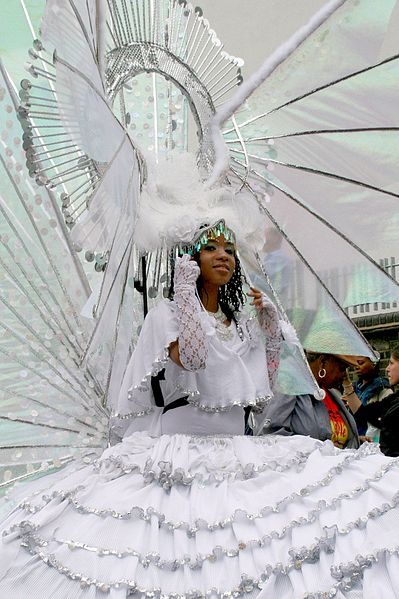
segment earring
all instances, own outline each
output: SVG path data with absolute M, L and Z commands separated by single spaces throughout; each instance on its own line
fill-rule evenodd
M 323 369 L 320 369 L 318 373 L 318 377 L 321 379 L 325 378 L 325 377 L 327 373 L 325 368 L 321 368 Z

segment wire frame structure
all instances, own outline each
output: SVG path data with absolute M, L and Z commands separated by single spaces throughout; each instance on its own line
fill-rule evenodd
M 120 0 L 101 3 L 102 7 L 96 13 L 96 3 L 66 3 L 62 10 L 53 14 L 49 8 L 44 23 L 43 32 L 44 41 L 36 39 L 29 53 L 31 62 L 27 67 L 33 80 L 25 79 L 21 82 L 19 117 L 24 132 L 23 139 L 28 171 L 39 186 L 58 191 L 66 222 L 71 228 L 84 212 L 109 161 L 109 151 L 101 151 L 101 140 L 95 149 L 86 145 L 92 131 L 104 128 L 104 106 L 96 111 L 94 101 L 115 107 L 119 104 L 122 124 L 126 126 L 132 120 L 126 102 L 125 86 L 142 73 L 157 73 L 178 88 L 187 100 L 196 124 L 198 137 L 201 140 L 211 118 L 222 101 L 242 80 L 241 72 L 242 60 L 226 53 L 221 43 L 200 9 L 184 1 L 173 0 L 157 2 L 151 0 L 135 3 Z M 60 39 L 68 39 L 67 44 L 60 44 Z M 101 80 L 101 68 L 105 74 Z M 90 103 L 91 96 L 97 99 Z
M 1 131 L 0 167 L 2 182 L 0 197 L 0 255 L 1 277 L 0 304 L 0 400 L 1 404 L 0 425 L 0 492 L 4 491 L 11 483 L 52 471 L 77 458 L 90 460 L 106 446 L 108 435 L 108 418 L 103 390 L 91 371 L 79 369 L 81 356 L 90 334 L 90 324 L 80 316 L 81 305 L 90 294 L 90 285 L 79 258 L 74 250 L 65 224 L 53 193 L 31 182 L 24 169 L 24 157 L 16 113 L 17 103 L 10 81 L 2 70 L 0 79 Z
M 29 54 L 28 77 L 21 81 L 18 100 L 6 73 L 2 72 L 1 97 L 3 108 L 1 165 L 3 176 L 1 207 L 1 265 L 4 283 L 1 289 L 1 394 L 2 398 L 0 484 L 2 490 L 17 481 L 47 473 L 77 458 L 90 462 L 108 442 L 110 409 L 107 399 L 118 384 L 137 337 L 144 312 L 160 292 L 167 296 L 171 280 L 170 261 L 164 249 L 142 258 L 131 244 L 131 224 L 122 233 L 118 222 L 134 213 L 121 207 L 114 220 L 105 227 L 100 243 L 85 248 L 84 262 L 68 232 L 84 216 L 93 198 L 122 193 L 125 189 L 111 189 L 104 184 L 116 164 L 124 172 L 132 168 L 139 187 L 146 179 L 146 164 L 128 134 L 129 126 L 137 123 L 138 115 L 131 96 L 142 73 L 161 77 L 163 84 L 153 79 L 150 84 L 168 96 L 174 110 L 166 110 L 164 129 L 166 151 L 184 143 L 186 107 L 176 108 L 175 89 L 190 107 L 200 140 L 219 103 L 242 80 L 240 72 L 241 60 L 227 54 L 200 10 L 187 3 L 170 1 L 133 3 L 121 2 L 52 2 L 47 5 L 40 39 L 35 40 Z M 107 266 L 96 311 L 104 316 L 99 323 L 81 316 L 82 306 L 93 291 L 87 274 L 93 265 L 100 276 Z M 156 140 L 160 124 L 155 105 L 151 126 Z M 20 140 L 16 116 L 23 132 Z M 102 328 L 108 319 L 107 334 Z
M 222 129 L 230 160 L 230 176 L 237 185 L 256 194 L 265 217 L 265 248 L 258 267 L 267 269 L 270 281 L 291 319 L 305 348 L 329 351 L 346 346 L 345 320 L 336 309 L 366 302 L 388 302 L 398 300 L 398 285 L 378 263 L 381 253 L 395 255 L 399 240 L 397 231 L 399 187 L 396 165 L 399 157 L 398 130 L 399 122 L 394 97 L 399 74 L 399 55 L 383 46 L 395 3 L 390 0 L 380 2 L 376 16 L 374 4 L 368 0 L 344 2 L 299 45 L 293 40 L 270 57 L 215 116 Z M 358 353 L 365 351 L 357 344 Z
M 118 418 L 113 409 L 123 373 L 136 339 L 145 310 L 162 295 L 167 296 L 171 278 L 169 248 L 142 256 L 135 247 L 135 225 L 142 191 L 151 171 L 133 132 L 138 117 L 131 102 L 136 82 L 143 76 L 151 76 L 151 129 L 156 153 L 160 133 L 164 136 L 166 153 L 176 144 L 184 148 L 188 110 L 193 116 L 200 144 L 198 163 L 203 177 L 222 178 L 244 204 L 248 194 L 256 199 L 264 229 L 264 246 L 242 252 L 241 259 L 249 281 L 272 295 L 287 326 L 290 319 L 297 333 L 286 326 L 278 389 L 296 393 L 317 391 L 305 363 L 302 345 L 315 352 L 374 355 L 341 308 L 353 303 L 399 300 L 398 285 L 373 261 L 380 243 L 390 248 L 398 242 L 397 202 L 399 195 L 397 168 L 399 149 L 397 102 L 398 56 L 381 55 L 382 44 L 395 1 L 380 0 L 377 15 L 372 0 L 335 0 L 300 35 L 275 53 L 248 82 L 241 82 L 241 60 L 228 54 L 200 10 L 184 0 L 48 0 L 40 34 L 30 51 L 29 77 L 21 82 L 19 107 L 10 82 L 3 72 L 0 97 L 3 105 L 1 160 L 2 178 L 0 259 L 2 271 L 0 327 L 2 331 L 0 385 L 2 395 L 0 467 L 2 489 L 11 482 L 61 466 L 72 459 L 89 460 L 107 444 L 109 417 Z M 162 92 L 169 99 L 161 132 L 155 80 L 158 76 L 166 82 Z M 88 280 L 87 267 L 77 250 L 82 249 L 101 277 L 101 289 L 95 290 Z M 349 268 L 355 273 L 346 285 L 332 286 L 323 273 L 335 268 L 336 280 Z M 81 316 L 81 309 L 86 300 L 85 313 L 94 311 L 94 321 Z M 22 149 L 14 115 L 16 110 L 22 129 Z M 185 98 L 177 109 L 174 92 Z M 29 180 L 23 165 L 22 150 L 25 154 Z

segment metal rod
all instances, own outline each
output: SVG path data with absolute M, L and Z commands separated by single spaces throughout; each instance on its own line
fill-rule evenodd
M 220 53 L 222 50 L 223 46 L 222 44 L 218 50 L 218 51 L 212 59 L 212 61 L 208 64 L 206 66 L 203 73 L 198 73 L 198 75 L 197 75 L 202 81 L 204 85 L 208 85 L 208 77 L 212 74 L 214 70 L 218 68 L 221 63 L 224 62 L 225 58 L 224 57 L 220 57 Z M 219 55 L 219 60 L 214 64 L 212 68 L 210 68 L 211 66 L 217 58 Z
M 34 154 L 35 158 L 43 155 L 47 155 L 51 153 L 51 157 L 54 159 L 59 158 L 63 156 L 71 154 L 71 152 L 67 152 L 63 154 L 57 155 L 54 154 L 55 152 L 62 151 L 66 149 L 74 148 L 76 151 L 76 146 L 77 145 L 73 144 L 72 145 L 60 147 L 50 150 L 46 150 L 39 152 L 34 151 Z M 41 159 L 37 160 L 33 160 L 30 162 L 34 163 L 41 162 Z M 47 146 L 53 145 L 58 142 L 54 142 L 53 144 L 47 144 Z M 36 145 L 35 148 L 37 147 Z
M 43 170 L 36 171 L 36 175 L 40 175 L 44 174 L 49 180 L 53 180 L 47 177 L 47 172 L 55 168 L 56 169 L 67 164 L 69 164 L 76 161 L 83 157 L 83 155 L 79 156 L 75 156 L 72 159 L 64 161 L 60 163 L 55 163 L 51 166 Z M 42 166 L 46 162 L 54 160 L 50 157 L 51 158 L 40 159 L 37 161 L 37 165 L 41 165 L 39 168 L 42 169 Z M 76 165 L 76 169 L 82 170 L 82 166 L 86 166 L 92 159 L 87 159 L 80 164 L 81 165 Z M 64 171 L 58 174 L 58 177 L 71 171 L 71 169 L 67 170 L 69 171 Z M 73 152 L 69 152 L 63 155 L 69 155 L 73 154 Z
M 39 156 L 43 153 L 49 153 L 49 151 L 40 152 L 37 152 L 37 149 L 45 147 L 56 146 L 63 143 L 70 143 L 74 145 L 69 146 L 65 146 L 58 148 L 54 148 L 54 151 L 56 151 L 71 147 L 75 147 L 76 149 L 76 144 L 70 139 L 67 140 L 60 140 L 48 143 L 37 144 L 33 145 L 30 146 L 29 150 L 33 152 L 35 156 Z

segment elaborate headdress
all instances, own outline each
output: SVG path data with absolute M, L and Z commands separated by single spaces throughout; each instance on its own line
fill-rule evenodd
M 255 197 L 244 190 L 237 194 L 233 187 L 227 184 L 211 189 L 202 181 L 193 155 L 186 153 L 179 153 L 175 151 L 168 158 L 159 160 L 156 165 L 148 158 L 150 178 L 143 186 L 134 236 L 136 246 L 143 252 L 156 251 L 161 245 L 169 249 L 175 246 L 189 247 L 198 243 L 205 230 L 214 228 L 214 232 L 225 230 L 230 238 L 233 234 L 238 247 L 247 246 L 259 251 L 263 245 L 264 228 L 259 207 Z
M 372 355 L 366 344 L 339 306 L 350 296 L 352 303 L 397 301 L 398 285 L 368 257 L 380 258 L 378 248 L 397 247 L 397 227 L 391 223 L 398 196 L 391 183 L 396 180 L 399 143 L 397 132 L 396 79 L 397 59 L 380 46 L 394 5 L 390 0 L 378 2 L 378 18 L 368 30 L 366 44 L 362 47 L 365 17 L 373 2 L 333 0 L 281 48 L 225 102 L 241 79 L 240 60 L 228 54 L 200 10 L 184 0 L 141 1 L 47 0 L 41 35 L 30 51 L 29 77 L 21 81 L 20 106 L 1 64 L 0 101 L 5 108 L 0 150 L 7 189 L 7 202 L 0 200 L 1 260 L 6 272 L 0 289 L 1 313 L 2 388 L 13 391 L 5 405 L 7 426 L 0 469 L 5 481 L 26 476 L 51 457 L 68 461 L 72 452 L 104 444 L 108 407 L 123 375 L 127 357 L 134 346 L 146 305 L 169 293 L 169 253 L 176 243 L 195 243 L 201 224 L 213 225 L 222 219 L 235 231 L 243 265 L 281 299 L 299 334 L 311 350 Z M 278 382 L 298 393 L 312 389 L 305 371 L 301 379 L 291 366 L 301 362 L 299 342 L 285 320 L 283 360 Z M 288 278 L 256 252 L 261 240 L 262 221 L 282 232 L 282 248 L 291 266 Z M 183 154 L 168 163 L 163 159 L 174 145 L 186 148 L 187 109 L 192 111 L 201 146 L 198 164 Z M 95 321 L 84 320 L 78 311 L 96 284 L 95 275 L 102 280 Z M 139 143 L 144 146 L 150 132 L 158 165 L 137 148 Z M 73 249 L 68 228 L 72 228 L 78 249 L 83 249 L 89 264 Z M 202 183 L 214 169 L 217 190 Z M 84 372 L 77 367 L 86 346 L 88 367 Z M 356 300 L 347 292 L 358 272 Z M 33 184 L 24 174 L 22 147 Z M 324 275 L 330 265 L 339 276 L 330 278 Z M 378 204 L 379 221 L 368 216 Z M 30 446 L 38 424 L 36 451 Z M 42 444 L 45 431 L 50 450 Z M 20 124 L 23 130 L 23 143 L 19 143 Z

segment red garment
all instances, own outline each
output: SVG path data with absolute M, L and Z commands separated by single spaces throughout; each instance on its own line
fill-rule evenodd
M 339 408 L 334 401 L 330 394 L 326 390 L 326 395 L 323 401 L 328 411 L 329 415 L 332 433 L 331 439 L 334 444 L 335 445 L 340 448 L 344 448 L 348 440 L 348 429 L 347 425 L 340 412 Z

